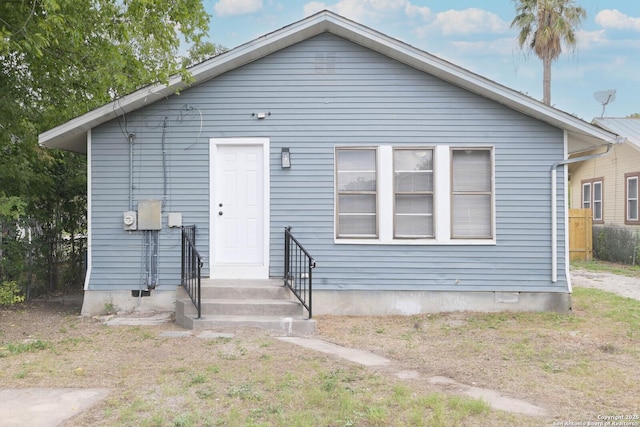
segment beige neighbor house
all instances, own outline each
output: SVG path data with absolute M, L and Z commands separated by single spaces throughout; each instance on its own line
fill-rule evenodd
M 593 224 L 598 225 L 617 226 L 627 228 L 633 231 L 640 230 L 639 194 L 640 178 L 640 118 L 600 118 L 593 120 L 594 124 L 606 130 L 617 134 L 626 139 L 624 143 L 612 145 L 608 154 L 570 165 L 570 208 L 592 208 Z M 600 149 L 590 153 L 581 153 L 580 156 L 605 151 Z

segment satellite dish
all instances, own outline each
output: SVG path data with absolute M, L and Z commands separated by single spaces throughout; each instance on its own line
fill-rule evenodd
M 601 118 L 604 117 L 605 110 L 607 105 L 615 100 L 616 89 L 611 89 L 613 90 L 599 91 L 594 93 L 594 99 L 601 103 L 603 107 L 602 111 Z

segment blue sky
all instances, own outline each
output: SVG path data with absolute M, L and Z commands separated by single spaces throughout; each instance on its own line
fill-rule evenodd
M 504 85 L 538 99 L 542 99 L 542 62 L 533 54 L 526 54 L 516 45 L 517 30 L 509 27 L 516 12 L 513 0 L 339 0 L 317 1 L 279 0 L 203 0 L 206 10 L 211 16 L 210 40 L 230 49 L 324 9 L 328 9 Z M 602 114 L 602 105 L 594 99 L 593 92 L 613 89 L 617 90 L 615 101 L 607 105 L 605 116 L 621 117 L 640 112 L 640 0 L 576 0 L 577 4 L 586 9 L 587 15 L 578 33 L 578 45 L 573 51 L 567 50 L 552 67 L 552 81 L 551 102 L 555 107 L 589 121 Z

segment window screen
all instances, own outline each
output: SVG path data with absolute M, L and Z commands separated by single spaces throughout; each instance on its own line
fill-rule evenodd
M 345 148 L 336 149 L 336 179 L 337 201 L 337 237 L 362 237 L 366 238 L 377 237 L 377 180 L 376 159 L 377 153 L 375 149 Z
M 492 238 L 492 162 L 491 149 L 453 149 L 452 154 L 451 176 L 452 180 L 452 238 Z
M 434 236 L 433 213 L 433 194 L 434 182 L 433 159 L 433 149 L 406 149 L 394 149 L 394 237 L 401 238 L 425 238 Z

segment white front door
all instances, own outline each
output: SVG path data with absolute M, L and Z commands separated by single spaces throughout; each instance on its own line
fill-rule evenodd
M 211 144 L 212 154 L 213 179 L 211 201 L 212 238 L 211 247 L 213 254 L 212 277 L 227 278 L 268 278 L 268 221 L 268 166 L 266 153 L 268 148 L 268 139 L 213 139 Z

